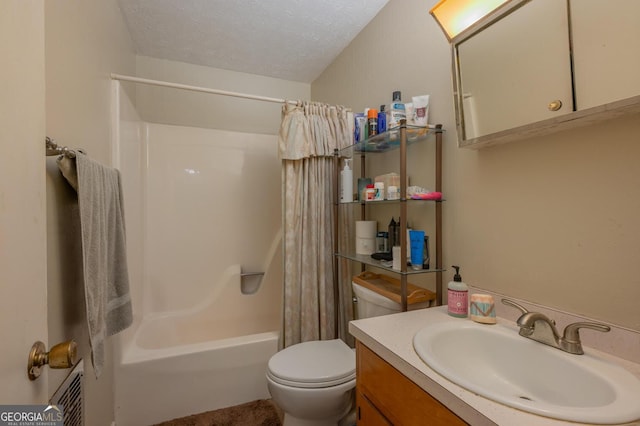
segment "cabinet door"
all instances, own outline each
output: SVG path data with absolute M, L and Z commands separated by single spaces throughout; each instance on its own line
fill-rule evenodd
M 640 0 L 571 0 L 570 5 L 571 13 L 576 94 L 576 108 L 580 110 L 635 96 L 640 94 L 640 48 L 638 44 L 640 39 Z
M 465 128 L 465 140 L 551 118 L 573 111 L 567 6 L 566 2 L 557 0 L 537 0 L 528 3 L 466 40 L 457 45 L 460 84 Z M 549 110 L 549 103 L 559 100 L 563 106 L 558 110 Z
M 375 407 L 370 401 L 359 392 L 356 393 L 357 415 L 357 424 L 360 426 L 391 426 L 391 424 Z
M 409 426 L 427 424 L 431 426 L 449 426 L 466 425 L 466 423 L 447 408 L 364 345 L 357 341 L 357 391 L 367 399 L 383 417 L 395 425 L 405 425 Z M 369 424 L 362 421 L 361 425 Z

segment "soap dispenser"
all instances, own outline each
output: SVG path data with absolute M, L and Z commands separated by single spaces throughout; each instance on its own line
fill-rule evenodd
M 348 203 L 353 202 L 353 172 L 350 167 L 350 163 L 351 159 L 347 158 L 343 160 L 345 164 L 343 169 L 341 172 L 341 190 L 340 199 L 341 203 Z
M 463 282 L 459 272 L 460 266 L 451 266 L 456 270 L 453 281 L 448 282 L 447 299 L 448 297 L 448 314 L 454 317 L 465 318 L 468 316 L 468 286 Z

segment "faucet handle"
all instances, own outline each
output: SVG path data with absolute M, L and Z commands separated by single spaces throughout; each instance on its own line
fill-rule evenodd
M 610 332 L 610 327 L 604 324 L 599 323 L 587 322 L 576 322 L 566 326 L 563 334 L 563 339 L 568 342 L 573 342 L 580 343 L 579 328 L 587 328 L 598 331 L 605 332 Z
M 576 322 L 566 326 L 561 341 L 565 351 L 575 354 L 584 354 L 579 334 L 579 328 L 587 328 L 598 331 L 605 332 L 609 332 L 611 328 L 605 324 L 589 322 Z
M 519 310 L 520 310 L 523 315 L 529 312 L 526 308 L 512 300 L 505 298 L 501 299 L 501 301 L 503 304 L 511 306 Z

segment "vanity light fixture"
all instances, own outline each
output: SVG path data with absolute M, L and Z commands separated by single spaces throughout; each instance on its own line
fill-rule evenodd
M 440 0 L 430 11 L 430 13 L 438 23 L 450 41 L 463 31 L 470 27 L 481 19 L 494 11 L 502 5 L 511 0 Z

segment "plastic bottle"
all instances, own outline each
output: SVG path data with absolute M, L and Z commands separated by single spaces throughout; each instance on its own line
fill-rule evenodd
M 376 191 L 374 187 L 374 184 L 368 184 L 366 185 L 365 200 L 368 201 L 374 201 L 375 197 L 375 193 Z
M 448 282 L 448 314 L 453 317 L 464 318 L 468 317 L 468 286 L 463 282 L 459 272 L 460 266 L 452 266 L 456 271 L 453 281 Z
M 406 120 L 405 106 L 401 100 L 401 91 L 393 91 L 393 99 L 390 104 L 389 113 L 389 118 L 387 121 L 387 125 L 389 129 L 400 126 L 402 120 Z
M 374 200 L 377 201 L 381 201 L 385 199 L 384 188 L 384 182 L 375 182 L 374 185 L 375 193 Z
M 387 122 L 386 118 L 385 105 L 380 105 L 380 109 L 378 113 L 377 130 L 378 135 L 387 131 Z
M 341 190 L 340 199 L 341 203 L 346 203 L 353 202 L 353 172 L 350 167 L 350 163 L 351 159 L 345 159 L 344 162 L 345 164 L 343 169 L 341 172 Z

